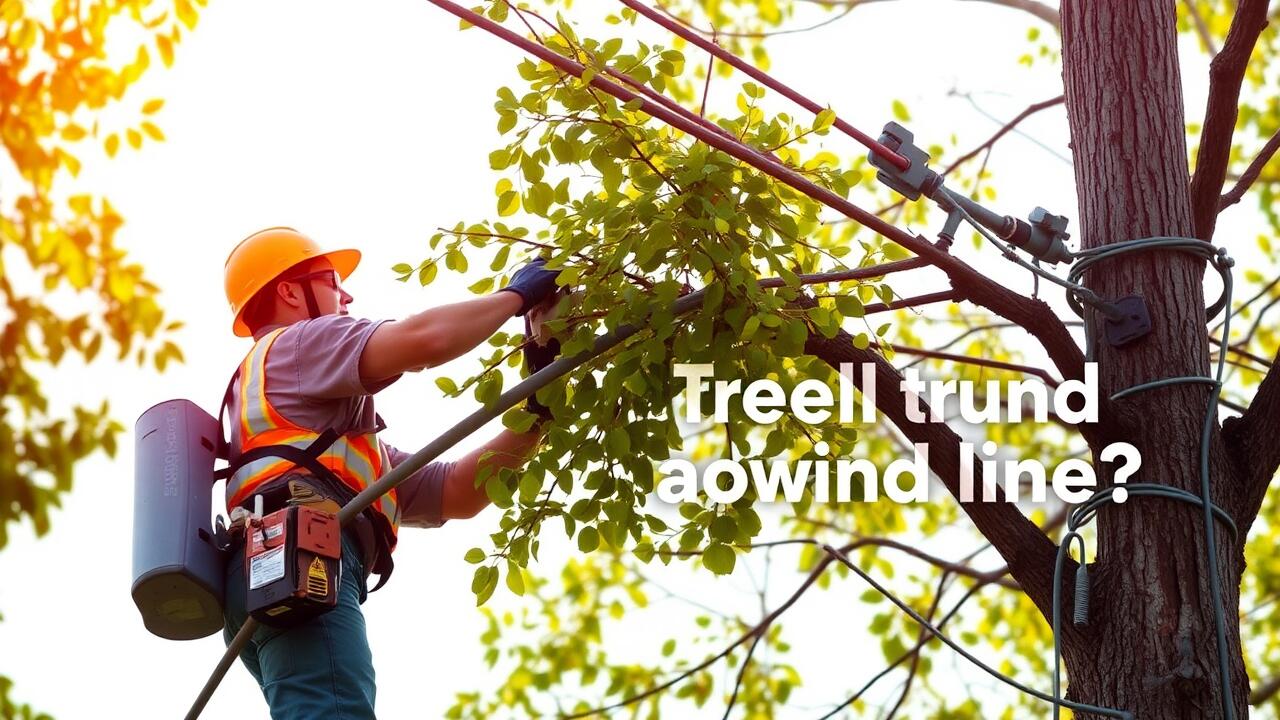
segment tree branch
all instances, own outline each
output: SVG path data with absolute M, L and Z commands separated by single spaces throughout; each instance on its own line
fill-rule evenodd
M 1255 706 L 1263 704 L 1278 692 L 1280 692 L 1280 675 L 1271 678 L 1255 689 L 1251 693 L 1249 697 L 1249 704 Z
M 1223 425 L 1223 437 L 1235 457 L 1247 459 L 1247 463 L 1240 463 L 1244 485 L 1243 505 L 1236 514 L 1236 521 L 1242 527 L 1249 527 L 1260 508 L 1273 476 L 1280 465 L 1280 443 L 1275 441 L 1280 432 L 1280 371 L 1272 370 L 1262 380 L 1250 405 L 1240 417 L 1227 419 Z M 1272 363 L 1280 362 L 1280 352 Z
M 917 656 L 929 642 L 935 641 L 935 637 L 930 633 L 927 637 L 917 642 L 913 647 L 902 654 L 886 667 L 874 676 L 856 692 L 827 714 L 823 716 L 818 720 L 828 720 L 833 717 L 841 710 L 855 702 L 877 682 L 895 668 L 904 662 Z M 982 588 L 984 584 L 980 583 L 970 588 L 942 618 L 936 625 L 939 630 L 943 629 L 946 625 L 971 598 Z
M 1221 189 L 1225 181 L 1235 124 L 1237 119 L 1239 95 L 1246 67 L 1260 34 L 1267 24 L 1267 0 L 1240 0 L 1221 52 L 1211 61 L 1209 91 L 1199 150 L 1196 159 L 1196 170 L 1190 186 L 1191 204 L 1196 237 L 1209 242 L 1212 238 L 1219 208 Z
M 1059 12 L 1051 6 L 1032 0 L 966 0 L 985 2 L 1027 12 L 1052 26 L 1060 32 L 1061 25 Z M 842 7 L 852 8 L 875 0 L 801 0 L 813 4 L 828 7 Z
M 1051 25 L 1059 32 L 1061 31 L 1061 20 L 1059 11 L 1050 6 L 1034 0 L 964 0 L 971 2 L 985 2 L 1005 7 L 1024 11 Z
M 1280 128 L 1269 140 L 1239 178 L 1233 188 L 1219 199 L 1218 208 L 1218 213 L 1240 201 L 1245 192 L 1250 188 L 1260 175 L 1262 170 L 1280 148 Z
M 1031 104 L 1016 116 L 1007 122 L 983 143 L 950 163 L 941 173 L 944 177 L 962 163 L 993 147 L 1004 135 L 1012 131 L 1025 119 L 1045 109 L 1063 104 L 1065 96 L 1060 95 L 1047 100 Z
M 918 672 L 921 653 L 917 650 L 911 654 L 911 660 L 903 687 L 897 701 L 885 716 L 883 720 L 893 720 L 906 701 L 909 695 Z M 944 572 L 939 581 L 935 594 L 925 618 L 932 623 L 941 602 L 942 596 L 947 587 L 950 576 Z M 923 643 L 932 638 L 932 633 L 923 627 L 919 630 L 916 647 L 923 648 Z
M 943 423 L 915 423 L 909 420 L 906 411 L 906 394 L 899 388 L 903 377 L 880 355 L 870 350 L 857 350 L 849 333 L 842 331 L 830 339 L 811 335 L 804 350 L 838 370 L 841 363 L 873 363 L 876 369 L 876 406 L 914 443 L 926 443 L 929 447 L 929 466 L 958 501 L 961 493 L 960 485 L 959 436 Z M 981 532 L 1006 561 L 1010 573 L 1046 617 L 1051 616 L 1052 573 L 1056 551 L 1054 543 L 1011 502 L 960 502 L 961 506 Z M 817 303 L 809 297 L 802 296 L 794 303 L 801 307 L 812 307 Z M 974 478 L 982 478 L 981 465 L 975 460 L 972 470 Z M 861 390 L 862 373 L 854 373 L 853 381 Z M 930 418 L 932 413 L 921 402 L 921 410 Z
M 739 637 L 718 653 L 683 671 L 673 678 L 658 685 L 614 703 L 589 710 L 561 715 L 561 720 L 574 720 L 600 714 L 635 703 L 658 694 L 674 686 L 726 657 L 735 649 L 749 640 L 755 640 L 775 621 L 799 600 L 802 595 L 810 589 L 827 568 L 831 565 L 835 558 L 826 553 L 817 563 L 797 589 L 780 605 L 766 616 L 755 626 Z M 762 544 L 758 546 L 805 542 L 813 543 L 813 541 L 797 540 Z M 844 553 L 853 548 L 853 544 L 845 546 Z
M 938 173 L 944 178 L 952 172 L 960 165 L 984 152 L 989 153 L 997 142 L 1005 135 L 1014 130 L 1024 120 L 1040 111 L 1064 103 L 1064 95 L 1060 95 L 1055 98 L 1031 104 L 1025 109 L 1012 119 L 1002 125 L 993 135 L 981 144 L 952 161 Z M 876 216 L 881 216 L 905 205 L 906 199 L 902 198 L 875 211 Z M 829 222 L 845 222 L 849 220 L 841 218 Z
M 1057 387 L 1060 383 L 1045 370 L 1032 366 L 958 354 L 942 352 L 898 344 L 888 344 L 894 352 L 926 358 L 949 361 L 958 363 L 1022 373 L 1038 377 L 1051 387 Z

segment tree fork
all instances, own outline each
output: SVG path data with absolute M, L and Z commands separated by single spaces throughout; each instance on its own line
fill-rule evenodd
M 1061 9 L 1065 95 L 1074 152 L 1082 246 L 1086 249 L 1154 235 L 1194 236 L 1173 0 L 1065 0 Z M 1062 638 L 1071 698 L 1133 711 L 1145 720 L 1224 718 L 1202 516 L 1199 507 L 1146 498 L 1107 508 L 1100 515 L 1090 623 L 1079 635 Z M 1208 376 L 1208 337 L 1204 317 L 1203 262 L 1188 255 L 1158 250 L 1100 264 L 1086 279 L 1087 285 L 1105 298 L 1139 295 L 1147 299 L 1153 332 L 1135 344 L 1114 348 L 1098 342 L 1099 381 L 1103 396 L 1147 381 L 1183 375 Z M 1200 495 L 1200 430 L 1210 395 L 1206 385 L 1180 385 L 1137 394 L 1108 407 L 1108 441 L 1127 440 L 1143 451 L 1142 480 L 1172 485 Z M 1242 662 L 1237 621 L 1243 547 L 1217 528 L 1217 558 L 1227 625 L 1233 707 L 1238 718 L 1247 717 L 1248 680 Z M 1240 507 L 1233 470 L 1215 424 L 1209 455 L 1214 501 L 1223 507 Z M 1103 446 L 1089 437 L 1103 486 L 1110 481 L 1109 469 L 1095 455 Z

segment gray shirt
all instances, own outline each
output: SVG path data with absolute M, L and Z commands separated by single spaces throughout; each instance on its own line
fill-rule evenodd
M 318 432 L 331 427 L 341 433 L 371 431 L 377 426 L 373 395 L 399 379 L 399 375 L 365 386 L 359 375 L 359 360 L 369 337 L 382 322 L 334 314 L 295 323 L 287 327 L 275 340 L 266 358 L 265 371 L 268 402 L 287 420 L 301 427 Z M 397 489 L 402 526 L 438 527 L 444 523 L 442 512 L 444 481 L 454 465 L 450 462 L 432 462 L 406 479 Z M 397 466 L 411 455 L 379 441 L 386 450 L 392 466 Z M 239 411 L 238 386 L 229 409 L 234 423 Z M 233 458 L 240 453 L 238 433 L 231 432 L 231 451 Z M 255 335 L 255 341 L 282 325 L 261 328 Z

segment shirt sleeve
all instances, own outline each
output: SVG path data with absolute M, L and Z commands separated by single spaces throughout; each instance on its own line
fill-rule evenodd
M 447 521 L 443 516 L 443 496 L 445 479 L 452 472 L 455 462 L 430 462 L 397 487 L 397 499 L 399 504 L 402 526 L 425 528 L 436 528 L 441 526 Z M 384 443 L 393 468 L 411 456 L 410 455 Z
M 299 395 L 311 400 L 329 400 L 375 394 L 400 378 L 399 374 L 368 386 L 362 382 L 359 372 L 360 358 L 371 335 L 383 322 L 341 315 L 326 315 L 300 324 L 292 335 L 295 368 Z

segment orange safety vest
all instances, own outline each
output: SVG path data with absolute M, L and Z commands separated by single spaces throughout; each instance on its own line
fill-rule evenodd
M 240 405 L 236 426 L 242 455 L 257 449 L 279 445 L 305 452 L 324 434 L 290 422 L 269 403 L 267 394 L 265 366 L 267 355 L 274 341 L 285 328 L 279 328 L 258 340 L 239 368 L 237 379 Z M 377 438 L 375 431 L 339 435 L 315 460 L 355 493 L 359 493 L 383 475 L 391 466 L 385 449 Z M 226 493 L 228 509 L 239 506 L 252 496 L 256 488 L 298 466 L 296 461 L 268 454 L 240 465 L 228 479 Z M 389 544 L 394 548 L 400 515 L 395 489 L 379 497 L 371 507 L 390 525 Z

